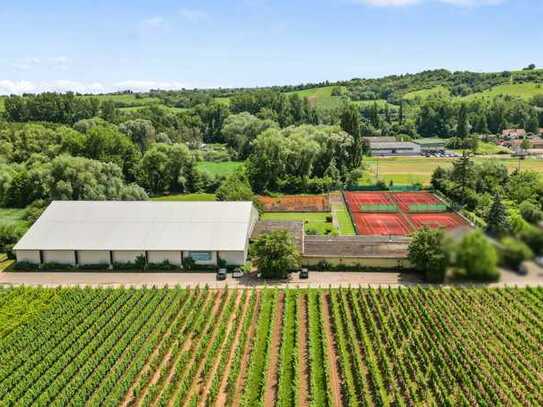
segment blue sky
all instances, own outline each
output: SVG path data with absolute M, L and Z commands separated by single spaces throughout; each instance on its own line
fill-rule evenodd
M 275 0 L 218 0 L 214 1 L 142 0 L 123 1 L 117 0 L 5 0 L 0 6 L 0 94 L 18 93 L 26 91 L 67 90 L 98 92 L 129 88 L 140 90 L 152 88 L 259 86 L 369 77 L 439 68 L 456 70 L 497 71 L 520 68 L 530 63 L 543 67 L 543 0 Z

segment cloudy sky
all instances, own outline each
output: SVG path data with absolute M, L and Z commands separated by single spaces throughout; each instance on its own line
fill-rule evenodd
M 121 89 L 176 88 L 249 86 L 309 82 L 379 76 L 387 74 L 412 72 L 441 67 L 453 70 L 499 71 L 519 68 L 532 63 L 543 67 L 543 0 L 207 0 L 193 1 L 171 0 L 4 0 L 0 4 L 0 94 L 69 89 L 82 92 L 99 92 Z

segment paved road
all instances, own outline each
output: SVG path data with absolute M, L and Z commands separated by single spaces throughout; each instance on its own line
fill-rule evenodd
M 25 285 L 54 287 L 59 286 L 75 286 L 112 287 L 131 286 L 138 287 L 154 285 L 158 287 L 179 285 L 183 287 L 200 285 L 215 288 L 220 288 L 226 285 L 230 287 L 263 287 L 267 286 L 288 287 L 340 287 L 357 286 L 370 287 L 389 286 L 393 287 L 406 286 L 411 286 L 424 283 L 419 277 L 413 274 L 376 272 L 311 272 L 309 280 L 300 280 L 294 274 L 289 281 L 267 282 L 248 276 L 241 279 L 234 279 L 229 275 L 226 281 L 216 281 L 214 273 L 124 273 L 112 272 L 108 273 L 78 272 L 1 272 L 0 277 L 0 285 Z M 543 286 L 543 270 L 537 268 L 527 277 L 523 277 L 511 272 L 504 272 L 501 282 L 489 286 Z

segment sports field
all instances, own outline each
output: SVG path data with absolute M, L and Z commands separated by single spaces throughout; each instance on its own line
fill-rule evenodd
M 331 234 L 334 230 L 334 225 L 326 219 L 331 217 L 331 212 L 263 212 L 260 217 L 260 220 L 264 221 L 268 220 L 279 221 L 299 221 L 304 222 L 304 230 L 311 233 L 314 232 L 320 235 Z
M 344 192 L 344 197 L 354 222 L 357 234 L 364 235 L 407 235 L 424 226 L 435 228 L 452 229 L 467 224 L 458 214 L 448 211 L 447 207 L 434 195 L 428 192 L 386 192 Z
M 360 181 L 364 184 L 375 184 L 378 180 L 386 182 L 387 184 L 391 181 L 395 184 L 409 184 L 420 183 L 427 186 L 430 182 L 433 171 L 439 166 L 446 168 L 451 168 L 454 158 L 412 157 L 388 157 L 384 158 L 368 157 L 363 159 L 366 166 L 363 177 Z M 519 160 L 514 158 L 490 157 L 481 156 L 474 159 L 475 162 L 482 162 L 486 160 L 490 160 L 503 163 L 511 172 L 519 167 Z M 520 161 L 520 168 L 526 170 L 531 170 L 543 173 L 543 160 L 533 158 Z
M 293 406 L 539 406 L 543 405 L 541 368 L 543 289 L 415 288 L 389 289 L 275 289 L 245 290 L 194 288 L 97 289 L 85 288 L 23 288 L 0 288 L 0 315 L 9 315 L 9 329 L 0 329 L 0 406 L 15 406 Z
M 264 211 L 269 212 L 330 212 L 330 206 L 327 195 L 285 195 L 283 196 L 274 197 L 268 196 L 259 196 L 258 200 L 262 206 Z

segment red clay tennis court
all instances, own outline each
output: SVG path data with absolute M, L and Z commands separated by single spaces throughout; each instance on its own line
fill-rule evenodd
M 362 205 L 389 205 L 394 203 L 390 195 L 386 192 L 345 192 L 344 194 L 346 202 L 350 209 L 352 213 L 361 212 Z
M 395 192 L 393 196 L 401 210 L 408 213 L 410 205 L 433 205 L 442 203 L 436 196 L 431 193 L 427 192 Z
M 448 213 L 428 213 L 412 214 L 408 215 L 411 222 L 415 227 L 417 229 L 424 227 L 436 228 L 453 229 L 459 226 L 466 225 L 464 219 L 457 214 L 452 212 Z
M 389 235 L 404 236 L 409 234 L 411 230 L 406 218 L 401 213 L 357 213 L 353 213 L 353 218 L 358 235 Z

